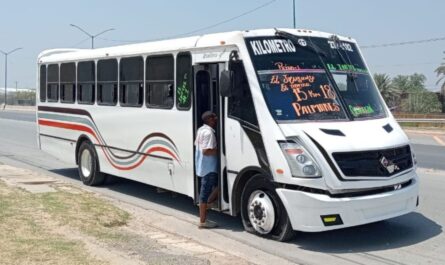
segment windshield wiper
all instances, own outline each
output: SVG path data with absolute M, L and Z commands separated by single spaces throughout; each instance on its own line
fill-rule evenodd
M 306 36 L 309 40 L 306 46 L 299 45 L 299 47 L 306 49 L 316 54 L 321 62 L 321 64 L 326 73 L 329 80 L 332 85 L 335 92 L 338 96 L 339 101 L 343 108 L 349 120 L 354 120 L 354 118 L 350 112 L 346 103 L 341 95 L 340 90 L 337 85 L 334 78 L 325 61 L 323 58 L 327 58 L 326 53 L 319 48 L 315 43 L 313 43 L 310 36 Z M 287 32 L 276 29 L 275 35 L 277 36 L 286 38 L 292 41 L 296 44 L 298 44 L 299 40 L 297 36 Z
M 335 48 L 334 50 L 336 51 L 342 63 L 344 64 L 353 66 L 353 65 L 348 55 L 346 53 L 346 58 L 347 56 L 348 60 L 345 59 L 343 55 L 340 51 L 340 46 L 341 46 L 339 42 L 340 40 L 338 36 L 336 35 L 330 35 L 332 36 L 328 39 L 334 42 Z M 355 81 L 357 77 L 358 76 L 354 74 L 353 70 L 348 67 L 347 76 L 348 79 L 354 82 L 354 84 L 356 87 L 357 89 L 357 85 Z

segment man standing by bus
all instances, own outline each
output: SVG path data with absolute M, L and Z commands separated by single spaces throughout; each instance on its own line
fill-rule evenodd
M 218 183 L 217 164 L 218 166 L 217 155 L 217 142 L 214 129 L 217 124 L 217 118 L 216 114 L 210 111 L 207 111 L 202 114 L 203 126 L 198 129 L 195 142 L 196 150 L 195 156 L 196 166 L 196 173 L 201 179 L 201 184 L 199 198 L 199 209 L 200 221 L 199 228 L 213 228 L 217 226 L 217 224 L 207 219 L 207 205 L 213 202 L 217 199 L 218 191 L 217 187 Z

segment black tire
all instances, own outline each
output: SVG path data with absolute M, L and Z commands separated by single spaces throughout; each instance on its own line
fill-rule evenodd
M 263 237 L 270 238 L 277 241 L 283 242 L 291 240 L 296 234 L 291 225 L 289 218 L 285 209 L 275 190 L 274 184 L 263 176 L 259 175 L 255 175 L 246 183 L 241 196 L 241 217 L 244 228 L 246 231 Z M 275 219 L 273 229 L 267 234 L 258 233 L 252 225 L 248 216 L 248 200 L 252 193 L 259 190 L 264 191 L 269 197 L 274 205 Z
M 81 181 L 86 185 L 91 186 L 98 186 L 103 184 L 105 180 L 105 174 L 101 173 L 100 170 L 98 159 L 94 146 L 88 141 L 84 141 L 81 145 L 78 151 L 77 158 L 78 156 L 78 170 Z M 86 161 L 90 161 L 88 162 L 92 163 L 88 166 L 86 165 Z M 90 159 L 85 159 L 89 154 Z M 84 160 L 82 157 L 84 154 Z

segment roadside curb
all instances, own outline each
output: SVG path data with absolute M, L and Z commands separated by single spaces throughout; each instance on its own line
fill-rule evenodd
M 36 106 L 22 106 L 6 105 L 6 108 L 4 110 L 9 111 L 19 111 L 30 112 L 34 112 L 38 109 L 37 108 Z M 1 104 L 1 110 L 3 110 L 3 104 L 2 106 Z
M 445 130 L 439 130 L 435 129 L 427 130 L 423 129 L 425 130 L 404 129 L 405 133 L 424 134 L 431 135 L 445 135 Z

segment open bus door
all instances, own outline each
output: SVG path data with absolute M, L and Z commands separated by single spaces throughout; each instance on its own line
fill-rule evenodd
M 217 145 L 219 150 L 218 159 L 219 163 L 218 168 L 219 176 L 218 187 L 219 191 L 218 204 L 218 211 L 224 211 L 229 209 L 227 197 L 228 192 L 227 187 L 227 176 L 225 164 L 225 152 L 224 129 L 224 98 L 219 95 L 219 82 L 220 72 L 226 68 L 226 63 L 208 63 L 196 65 L 194 67 L 195 79 L 193 108 L 194 118 L 194 138 L 195 140 L 197 131 L 203 124 L 201 117 L 204 112 L 209 110 L 215 113 L 218 117 L 218 123 L 215 132 L 217 140 Z M 194 200 L 197 205 L 199 202 L 200 180 L 195 171 L 194 181 L 195 193 Z

